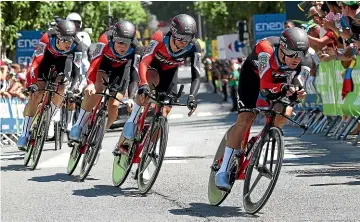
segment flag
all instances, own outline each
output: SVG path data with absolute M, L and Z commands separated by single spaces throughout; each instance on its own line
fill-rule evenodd
M 354 87 L 353 84 L 352 75 L 352 71 L 355 66 L 356 62 L 356 60 L 352 60 L 349 66 L 345 71 L 343 84 L 342 91 L 342 97 L 343 101 L 344 99 L 348 93 L 353 91 Z

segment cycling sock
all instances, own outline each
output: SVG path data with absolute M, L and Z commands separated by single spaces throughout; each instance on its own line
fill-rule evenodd
M 140 110 L 141 106 L 139 106 L 139 105 L 135 103 L 133 107 L 133 109 L 129 118 L 127 121 L 128 122 L 135 122 L 137 120 L 138 114 Z
M 233 155 L 235 154 L 236 150 L 234 150 L 234 149 L 227 146 L 225 147 L 225 151 L 222 163 L 220 168 L 218 172 L 218 173 L 220 172 L 224 172 L 228 171 L 228 167 L 230 166 L 230 161 Z
M 79 125 L 83 126 L 86 122 L 87 121 L 90 114 L 90 112 L 88 112 L 82 109 L 80 109 L 80 112 L 77 120 L 74 126 L 79 126 Z
M 72 126 L 74 114 L 74 111 L 69 111 L 68 109 L 67 114 L 67 120 L 68 128 Z
M 58 121 L 60 121 L 60 114 L 59 110 L 60 110 L 52 101 L 50 104 L 51 109 L 50 112 L 51 116 L 51 120 Z
M 33 117 L 25 116 L 24 121 L 23 119 L 23 124 L 21 137 L 25 136 L 28 137 L 29 135 L 29 131 L 32 123 Z

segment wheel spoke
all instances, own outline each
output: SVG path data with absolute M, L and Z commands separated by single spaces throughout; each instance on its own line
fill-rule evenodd
M 145 170 L 146 170 L 150 163 L 152 158 L 148 156 L 146 157 L 148 157 L 144 165 L 144 166 L 140 172 L 140 174 L 143 174 Z
M 248 193 L 246 194 L 249 195 L 250 195 L 257 184 L 262 176 L 262 175 L 261 171 L 256 178 Z

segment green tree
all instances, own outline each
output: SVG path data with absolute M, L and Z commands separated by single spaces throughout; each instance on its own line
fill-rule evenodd
M 207 30 L 206 34 L 207 38 L 211 39 L 215 39 L 219 35 L 227 34 L 236 32 L 236 22 L 240 20 L 247 20 L 248 23 L 250 38 L 252 34 L 252 16 L 255 14 L 278 13 L 284 12 L 285 8 L 284 2 L 276 1 L 210 1 L 202 1 L 200 2 L 195 2 L 194 5 L 195 9 L 200 12 L 206 25 Z
M 84 27 L 92 28 L 93 32 L 91 36 L 92 41 L 96 41 L 100 35 L 104 30 L 104 26 L 108 13 L 108 2 L 91 1 L 87 2 L 61 1 L 49 1 L 45 2 L 33 1 L 11 1 L 5 2 L 0 2 L 1 49 L 4 50 L 7 46 L 12 53 L 15 48 L 15 41 L 18 37 L 17 33 L 22 30 L 47 30 L 49 22 L 53 21 L 55 14 L 64 19 L 68 13 L 77 12 L 82 16 Z M 147 15 L 139 2 L 111 2 L 111 9 L 114 19 L 127 19 L 131 21 L 136 25 L 147 22 Z

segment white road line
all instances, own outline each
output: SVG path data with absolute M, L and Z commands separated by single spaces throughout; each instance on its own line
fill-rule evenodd
M 184 114 L 169 114 L 168 119 L 179 119 L 184 118 Z
M 10 159 L 19 158 L 24 156 L 24 152 L 20 152 L 18 153 L 17 153 L 9 155 L 1 155 L 0 158 L 2 160 L 6 160 Z
M 199 117 L 204 117 L 210 116 L 214 115 L 210 112 L 200 112 L 196 115 Z
M 47 160 L 43 162 L 42 163 L 40 158 L 40 162 L 38 168 L 56 168 L 67 167 L 68 162 L 70 153 L 70 149 L 69 152 L 63 153 L 62 153 Z M 100 153 L 102 153 L 107 150 L 101 148 Z M 83 159 L 79 160 L 82 161 L 82 160 Z

